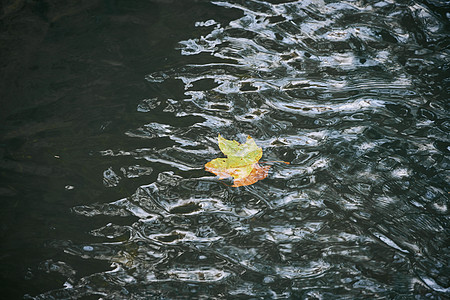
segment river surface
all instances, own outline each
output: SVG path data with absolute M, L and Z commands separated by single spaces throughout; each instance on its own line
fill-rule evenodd
M 449 200 L 450 185 L 449 52 L 449 2 L 440 1 L 320 1 L 159 1 L 96 1 L 60 12 L 57 7 L 33 0 L 21 7 L 11 6 L 2 19 L 2 40 L 8 39 L 3 81 L 0 151 L 1 244 L 0 269 L 2 294 L 11 299 L 448 299 L 450 295 Z M 233 188 L 204 171 L 204 163 L 222 155 L 217 143 L 217 135 L 243 142 L 249 134 L 263 150 L 262 161 L 287 161 L 291 164 L 273 163 L 267 178 L 249 186 Z M 43 26 L 30 26 L 33 15 Z

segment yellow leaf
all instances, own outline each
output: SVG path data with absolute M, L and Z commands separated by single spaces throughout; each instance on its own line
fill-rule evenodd
M 236 141 L 227 140 L 220 135 L 219 135 L 218 140 L 219 148 L 228 158 L 217 158 L 205 164 L 205 170 L 215 174 L 219 176 L 219 179 L 233 177 L 234 181 L 233 187 L 249 185 L 267 177 L 270 166 L 261 167 L 258 163 L 259 160 L 262 156 L 262 149 L 256 145 L 255 141 L 251 137 L 247 137 L 246 143 L 241 144 Z

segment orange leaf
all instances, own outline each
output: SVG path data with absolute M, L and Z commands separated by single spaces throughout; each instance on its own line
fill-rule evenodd
M 233 183 L 232 187 L 236 187 L 250 185 L 254 183 L 267 177 L 268 175 L 268 171 L 270 168 L 270 166 L 260 166 L 260 165 L 256 163 L 252 171 L 247 177 L 235 180 L 234 181 L 234 185 Z

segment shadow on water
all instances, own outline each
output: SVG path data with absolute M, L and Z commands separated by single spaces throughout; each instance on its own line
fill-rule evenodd
M 58 7 L 38 1 L 4 9 L 2 20 L 10 31 L 28 29 L 25 17 L 13 19 L 16 14 L 40 19 L 42 32 L 27 40 L 31 50 L 21 49 L 15 67 L 6 63 L 3 97 L 9 100 L 3 111 L 1 149 L 2 247 L 1 279 L 5 293 L 29 299 L 171 299 L 175 298 L 236 299 L 377 299 L 443 299 L 450 294 L 448 235 L 449 152 L 448 83 L 448 5 L 437 1 L 224 1 L 95 1 L 79 9 Z M 263 161 L 290 161 L 290 165 L 274 164 L 267 178 L 251 186 L 232 188 L 219 182 L 202 168 L 205 163 L 219 155 L 217 134 L 242 141 L 250 134 L 263 149 Z M 2 36 L 17 47 L 5 29 Z

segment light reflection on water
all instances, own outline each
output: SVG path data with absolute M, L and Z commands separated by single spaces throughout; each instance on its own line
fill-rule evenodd
M 56 241 L 51 245 L 77 257 L 110 262 L 113 269 L 76 278 L 76 267 L 62 262 L 47 261 L 48 269 L 68 277 L 65 288 L 38 295 L 36 299 L 64 298 L 97 295 L 104 299 L 159 298 L 259 298 L 346 299 L 412 297 L 442 297 L 449 294 L 448 257 L 445 246 L 448 238 L 448 132 L 444 129 L 448 121 L 445 99 L 438 92 L 441 64 L 448 63 L 448 53 L 439 47 L 446 36 L 442 19 L 422 3 L 302 1 L 276 4 L 260 1 L 212 1 L 218 10 L 237 9 L 243 16 L 224 25 L 209 17 L 192 24 L 205 34 L 178 42 L 181 56 L 200 57 L 199 62 L 180 65 L 149 74 L 145 78 L 156 88 L 172 80 L 181 81 L 185 94 L 170 98 L 160 95 L 142 100 L 135 110 L 148 116 L 148 122 L 122 133 L 136 140 L 146 140 L 147 147 L 110 147 L 99 152 L 99 159 L 122 164 L 121 168 L 107 168 L 104 172 L 104 185 L 110 188 L 121 187 L 122 178 L 145 178 L 154 173 L 156 180 L 143 185 L 126 198 L 73 207 L 73 212 L 88 219 L 103 215 L 104 224 L 89 233 L 104 240 L 96 243 Z M 274 165 L 267 179 L 248 187 L 229 188 L 203 173 L 203 164 L 219 154 L 216 139 L 218 133 L 233 139 L 243 139 L 249 133 L 263 149 L 263 160 L 290 160 L 291 165 Z M 169 139 L 168 146 L 160 147 L 160 139 Z M 136 160 L 135 164 L 125 165 L 129 158 Z

